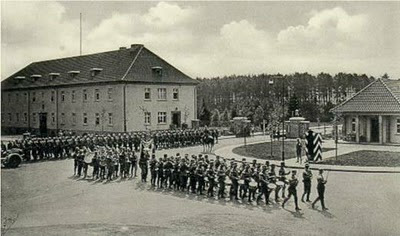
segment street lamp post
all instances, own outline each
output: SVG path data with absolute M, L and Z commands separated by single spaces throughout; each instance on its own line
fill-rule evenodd
M 285 160 L 285 149 L 284 151 L 285 145 L 285 116 L 284 107 L 285 109 L 284 103 L 284 99 L 285 87 L 284 78 L 282 77 L 281 76 L 282 80 L 282 162 L 286 161 Z

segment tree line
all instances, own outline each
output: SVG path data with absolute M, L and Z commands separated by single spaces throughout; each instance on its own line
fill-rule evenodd
M 204 78 L 196 78 L 200 82 L 197 88 L 198 113 L 201 124 L 211 126 L 227 126 L 233 117 L 242 116 L 248 117 L 257 127 L 265 121 L 268 126 L 275 126 L 279 124 L 283 116 L 287 119 L 295 114 L 295 110 L 299 110 L 301 116 L 312 122 L 331 122 L 334 115 L 330 113 L 330 109 L 347 99 L 373 81 L 375 78 L 371 76 L 345 73 L 340 73 L 333 75 L 326 73 L 320 73 L 316 76 L 308 73 L 296 73 L 287 75 L 275 74 L 241 75 L 234 75 L 222 77 Z

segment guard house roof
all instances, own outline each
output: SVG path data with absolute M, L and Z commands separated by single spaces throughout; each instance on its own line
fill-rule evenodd
M 118 50 L 86 55 L 58 59 L 36 62 L 32 63 L 9 77 L 2 82 L 2 90 L 20 89 L 55 86 L 85 84 L 124 81 L 128 83 L 164 83 L 196 85 L 198 82 L 177 69 L 161 58 L 140 44 L 134 44 L 129 48 L 122 48 Z M 160 65 L 163 69 L 162 79 L 154 75 L 152 68 Z M 42 75 L 35 80 L 20 80 L 17 84 L 13 78 L 25 76 L 27 78 L 33 76 Z M 93 68 L 102 68 L 94 78 L 90 75 Z M 54 80 L 48 75 L 55 72 L 60 74 Z M 74 77 L 69 76 L 70 71 L 80 71 Z
M 377 79 L 363 89 L 347 100 L 331 110 L 333 112 L 345 113 L 346 112 L 355 112 L 378 113 L 400 113 L 400 80 Z

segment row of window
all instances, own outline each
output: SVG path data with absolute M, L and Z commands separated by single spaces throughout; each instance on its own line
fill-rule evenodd
M 157 100 L 167 100 L 167 88 L 157 88 Z M 40 97 L 42 102 L 45 96 L 45 92 L 41 92 L 39 98 L 39 92 L 32 91 L 31 96 L 32 102 L 36 102 Z M 151 88 L 145 88 L 144 93 L 144 100 L 152 100 Z M 86 103 L 89 99 L 88 89 L 82 89 L 82 101 Z M 94 89 L 94 101 L 101 101 L 101 94 L 100 89 Z M 113 88 L 107 88 L 107 100 L 112 102 L 113 98 Z M 179 100 L 179 91 L 178 87 L 173 89 L 172 98 L 174 100 Z M 77 102 L 77 94 L 75 90 L 71 90 L 71 102 Z M 65 103 L 66 99 L 66 91 L 60 91 L 60 101 Z M 50 101 L 55 103 L 55 95 L 56 97 L 55 91 L 51 91 Z M 15 93 L 16 102 L 19 102 L 20 97 L 19 93 Z M 8 103 L 12 103 L 11 93 L 8 93 Z M 28 99 L 27 94 L 25 91 L 24 96 L 25 101 L 29 100 Z
M 99 126 L 101 122 L 104 118 L 108 119 L 104 121 L 109 125 L 113 125 L 113 113 L 107 113 L 107 117 L 105 117 L 105 114 L 95 113 L 94 116 L 94 124 Z M 158 112 L 157 117 L 157 124 L 167 124 L 167 112 Z M 144 122 L 147 126 L 151 124 L 151 112 L 145 112 L 144 118 Z M 77 113 L 71 113 L 71 124 L 76 126 L 77 122 Z M 83 125 L 88 125 L 89 121 L 88 117 L 88 113 L 83 113 L 82 120 Z M 60 117 L 60 124 L 63 125 L 66 123 L 66 114 L 61 112 Z M 55 113 L 50 113 L 50 121 L 53 125 L 56 123 L 56 117 Z M 35 124 L 39 119 L 38 117 L 39 113 L 32 113 L 32 120 Z M 15 113 L 15 121 L 16 123 L 20 122 L 20 113 Z M 27 113 L 23 113 L 23 122 L 26 123 L 28 122 L 28 117 Z M 13 117 L 11 113 L 8 113 L 8 121 L 13 123 Z M 1 120 L 4 122 L 4 119 Z M 1 117 L 4 118 L 4 116 Z
M 166 124 L 167 122 L 167 113 L 165 112 L 158 112 L 157 117 L 157 123 L 160 124 Z M 151 123 L 151 112 L 145 112 L 144 115 L 144 122 L 146 125 L 150 125 Z
M 351 123 L 351 130 L 352 132 L 356 132 L 356 118 L 352 118 Z M 396 130 L 397 134 L 400 134 L 400 118 L 396 119 Z
M 103 114 L 101 118 L 100 113 L 95 113 L 95 117 L 94 122 L 95 125 L 100 125 L 101 119 L 102 118 L 106 118 Z M 107 118 L 108 119 L 104 121 L 109 125 L 113 125 L 113 113 L 107 113 Z M 75 113 L 71 113 L 71 121 L 72 125 L 76 125 L 77 123 L 77 114 Z M 83 113 L 82 119 L 83 125 L 88 125 L 89 121 L 87 113 Z M 60 124 L 63 125 L 66 123 L 66 114 L 61 112 L 60 117 Z M 39 120 L 39 113 L 32 113 L 32 122 L 35 123 Z M 55 113 L 51 113 L 49 118 L 51 123 L 54 124 L 56 123 L 56 117 Z M 23 123 L 27 123 L 28 121 L 28 117 L 27 113 L 23 113 Z M 16 123 L 20 122 L 20 114 L 16 112 L 15 116 L 16 120 L 15 121 Z M 8 113 L 8 120 L 9 122 L 13 122 L 13 117 L 11 113 Z M 4 116 L 2 116 L 2 122 L 4 122 Z

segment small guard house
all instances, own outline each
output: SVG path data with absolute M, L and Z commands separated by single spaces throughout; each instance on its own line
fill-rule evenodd
M 378 79 L 368 85 L 353 96 L 336 107 L 332 109 L 332 111 L 343 118 L 343 127 L 342 129 L 345 140 L 361 143 L 377 143 L 381 144 L 390 143 L 400 143 L 400 80 Z

